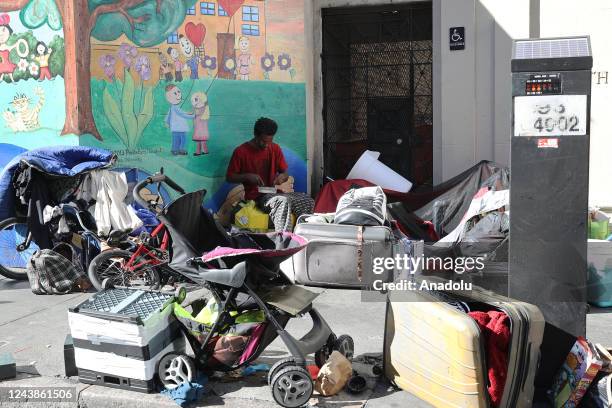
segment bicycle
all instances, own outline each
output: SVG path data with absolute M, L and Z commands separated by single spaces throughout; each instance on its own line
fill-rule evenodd
M 104 251 L 93 259 L 88 268 L 88 276 L 92 284 L 97 290 L 101 290 L 108 286 L 140 287 L 157 290 L 160 286 L 178 281 L 184 281 L 184 277 L 177 274 L 167 266 L 169 258 L 168 253 L 170 245 L 170 237 L 165 226 L 162 222 L 149 234 L 141 234 L 140 241 L 132 250 L 112 249 Z M 185 194 L 184 190 L 173 181 L 164 175 L 162 169 L 159 173 L 149 177 L 137 184 L 133 191 L 135 201 L 146 205 L 149 210 L 157 214 L 163 211 L 162 198 L 159 191 L 163 191 L 160 184 L 165 183 L 180 194 Z M 157 193 L 153 199 L 144 200 L 140 195 L 140 191 L 146 186 L 157 182 Z

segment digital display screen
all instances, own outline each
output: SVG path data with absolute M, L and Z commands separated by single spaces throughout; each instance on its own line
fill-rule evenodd
M 538 75 L 532 75 L 526 82 L 525 89 L 526 95 L 542 95 L 561 94 L 562 90 L 562 83 L 561 78 L 559 74 L 540 74 Z

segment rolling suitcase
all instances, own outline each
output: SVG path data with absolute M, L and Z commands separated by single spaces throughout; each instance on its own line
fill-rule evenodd
M 302 285 L 329 288 L 362 289 L 371 288 L 375 280 L 380 280 L 384 282 L 392 282 L 399 272 L 394 269 L 385 269 L 380 273 L 373 273 L 375 258 L 391 258 L 404 253 L 390 228 L 385 226 L 360 226 L 323 223 L 300 223 L 299 219 L 293 233 L 308 239 L 308 246 L 281 265 L 283 271 L 291 281 Z
M 492 406 L 487 389 L 487 357 L 484 338 L 476 321 L 465 312 L 460 310 L 453 302 L 467 305 L 474 310 L 493 310 L 505 312 L 510 320 L 510 336 L 508 352 L 508 369 L 504 387 L 498 408 L 516 408 L 531 407 L 534 393 L 534 383 L 545 323 L 543 316 L 536 306 L 512 300 L 475 287 L 471 292 L 438 292 L 408 291 L 389 293 L 388 297 L 385 327 L 384 352 L 385 375 L 402 389 L 437 407 L 476 407 L 483 408 Z

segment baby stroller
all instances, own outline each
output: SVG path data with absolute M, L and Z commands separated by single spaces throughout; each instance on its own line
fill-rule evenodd
M 183 195 L 166 207 L 158 216 L 168 229 L 171 239 L 169 267 L 209 290 L 213 298 L 207 302 L 215 306 L 208 322 L 197 321 L 177 305 L 174 311 L 191 349 L 167 354 L 158 361 L 157 372 L 165 388 L 175 388 L 182 383 L 193 380 L 196 366 L 202 370 L 229 371 L 245 366 L 256 359 L 278 335 L 291 355 L 275 363 L 267 375 L 274 400 L 283 407 L 300 407 L 307 403 L 313 393 L 313 382 L 310 374 L 305 368 L 307 354 L 315 353 L 315 361 L 321 367 L 334 349 L 351 359 L 353 354 L 353 339 L 345 335 L 337 338 L 323 318 L 312 306 L 312 300 L 318 295 L 305 289 L 290 285 L 280 270 L 280 263 L 307 245 L 307 240 L 291 233 L 247 234 L 229 235 L 201 205 L 205 192 L 201 190 Z M 312 318 L 313 328 L 298 341 L 284 329 L 289 319 L 306 314 Z M 181 191 L 179 186 L 163 174 L 157 174 L 138 184 L 134 190 L 134 199 L 144 207 L 149 206 L 138 193 L 149 184 L 162 182 L 177 191 Z M 180 302 L 185 296 L 184 289 L 175 295 Z M 234 341 L 238 336 L 242 342 Z

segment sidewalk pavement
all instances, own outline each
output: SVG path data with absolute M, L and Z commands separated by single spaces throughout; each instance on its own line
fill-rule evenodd
M 44 407 L 85 407 L 138 408 L 177 407 L 172 401 L 158 394 L 144 394 L 78 383 L 76 377 L 68 378 L 64 377 L 63 348 L 65 336 L 69 331 L 66 312 L 68 307 L 77 305 L 92 294 L 73 294 L 61 296 L 37 296 L 32 293 L 27 282 L 17 282 L 0 277 L 0 354 L 10 352 L 16 360 L 19 372 L 16 380 L 0 382 L 0 387 L 25 386 L 77 386 L 78 403 L 45 403 Z M 355 354 L 382 352 L 385 304 L 381 302 L 361 302 L 359 291 L 324 290 L 315 301 L 315 306 L 326 319 L 336 334 L 349 334 L 355 339 Z M 264 374 L 260 373 L 234 382 L 209 382 L 207 396 L 195 407 L 256 408 L 279 407 L 274 402 Z M 326 408 L 341 408 L 362 407 L 371 408 L 404 407 L 424 408 L 431 406 L 403 391 L 394 391 L 384 380 L 357 397 L 344 393 L 334 397 L 313 399 L 311 405 Z M 588 336 L 590 340 L 609 345 L 609 335 L 612 324 L 612 314 L 600 309 L 587 316 Z M 286 351 L 281 341 L 276 339 L 258 361 L 270 364 L 286 355 Z M 287 327 L 297 338 L 310 329 L 310 319 L 292 319 Z M 9 404 L 0 402 L 0 407 L 42 407 L 41 403 Z
M 77 386 L 78 403 L 45 403 L 44 407 L 87 407 L 138 408 L 177 407 L 167 398 L 158 394 L 145 394 L 78 383 L 76 376 L 68 379 L 64 375 L 63 346 L 65 337 L 68 332 L 67 309 L 87 299 L 92 294 L 72 294 L 61 296 L 37 296 L 32 293 L 27 282 L 18 282 L 0 277 L 0 354 L 8 352 L 15 358 L 18 368 L 18 379 L 0 382 L 0 387 L 25 386 Z M 359 291 L 324 290 L 315 301 L 315 305 L 337 335 L 350 334 L 355 341 L 355 355 L 374 352 L 382 352 L 385 303 L 361 303 Z M 235 382 L 209 382 L 207 397 L 194 407 L 268 408 L 278 407 L 272 397 L 266 378 L 266 373 L 259 373 Z M 344 408 L 359 407 L 378 408 L 394 406 L 413 407 L 419 408 L 431 406 L 404 392 L 394 390 L 382 381 L 357 397 L 345 393 L 329 398 L 312 399 L 311 404 L 323 408 L 340 407 Z M 278 338 L 266 350 L 258 361 L 271 364 L 287 355 L 282 342 Z M 310 329 L 310 318 L 291 319 L 287 329 L 298 338 Z M 27 404 L 4 404 L 8 407 L 24 406 L 41 407 L 40 402 Z

